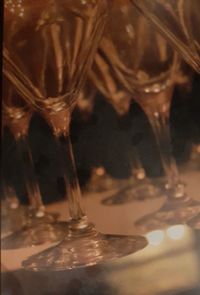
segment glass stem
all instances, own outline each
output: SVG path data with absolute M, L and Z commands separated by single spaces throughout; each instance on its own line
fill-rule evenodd
M 172 84 L 158 92 L 142 92 L 139 94 L 138 101 L 146 114 L 152 127 L 157 143 L 164 172 L 167 179 L 166 188 L 166 192 L 171 200 L 184 200 L 184 201 L 188 199 L 186 194 L 184 185 L 181 183 L 176 163 L 172 153 L 171 141 L 169 121 L 170 109 L 171 101 L 173 93 L 174 85 Z
M 71 218 L 70 224 L 70 228 L 78 232 L 89 228 L 91 225 L 88 220 L 82 205 L 82 197 L 76 169 L 74 157 L 70 138 L 69 134 L 61 133 L 56 135 L 58 143 L 62 158 L 62 162 L 64 177 L 65 179 L 68 202 L 69 213 Z
M 172 198 L 178 198 L 183 197 L 185 196 L 185 192 L 184 187 L 181 183 L 176 163 L 174 158 L 172 154 L 171 145 L 170 131 L 169 122 L 169 111 L 168 111 L 164 113 L 160 112 L 148 113 L 148 117 L 152 127 L 159 149 L 162 164 L 164 172 L 167 178 L 167 182 L 166 188 L 173 191 L 173 193 L 168 195 Z
M 131 155 L 131 168 L 132 174 L 136 180 L 142 180 L 146 178 L 146 174 L 144 169 L 140 160 L 140 157 L 137 149 L 134 145 L 132 148 Z
M 61 166 L 63 169 L 63 175 L 65 180 L 69 212 L 70 218 L 69 229 L 71 230 L 71 234 L 78 236 L 84 233 L 88 234 L 94 228 L 92 224 L 88 222 L 88 220 L 82 205 L 82 197 L 76 169 L 74 156 L 69 133 L 70 129 L 71 113 L 72 109 L 70 110 L 67 108 L 60 109 L 62 110 L 51 112 L 45 112 L 44 116 L 51 127 L 57 141 L 59 154 L 60 154 Z
M 45 213 L 45 208 L 43 204 L 41 196 L 40 191 L 35 173 L 35 171 L 32 156 L 29 145 L 27 139 L 27 137 L 28 136 L 24 135 L 17 138 L 17 143 L 18 151 L 22 160 L 24 178 L 27 191 L 30 205 L 32 209 L 34 209 L 36 213 L 35 212 L 36 217 L 43 217 Z

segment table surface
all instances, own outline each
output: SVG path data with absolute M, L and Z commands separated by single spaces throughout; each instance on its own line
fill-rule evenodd
M 2 276 L 2 280 L 5 290 L 14 288 L 15 292 L 5 293 L 1 294 L 28 295 L 54 295 L 58 294 L 68 295 L 79 294 L 83 295 L 92 294 L 96 295 L 101 294 L 137 295 L 178 294 L 200 294 L 200 231 L 195 231 L 184 225 L 182 228 L 182 234 L 179 238 L 171 236 L 166 230 L 162 230 L 164 235 L 162 242 L 158 245 L 149 245 L 144 249 L 136 253 L 115 261 L 95 266 L 59 272 L 35 272 L 27 271 L 21 268 L 21 262 L 29 256 L 49 247 L 49 244 L 30 248 L 15 250 L 1 250 Z M 89 219 L 94 223 L 100 232 L 116 234 L 140 234 L 134 224 L 137 219 L 160 208 L 165 200 L 164 198 L 155 199 L 146 201 L 135 201 L 127 204 L 108 206 L 102 204 L 100 201 L 114 193 L 110 191 L 106 193 L 92 193 L 85 195 L 84 199 Z M 192 199 L 200 200 L 200 171 L 191 171 L 182 169 L 182 178 L 187 184 L 187 190 Z M 48 206 L 48 210 L 61 213 L 60 219 L 65 221 L 67 212 L 67 202 L 64 201 Z

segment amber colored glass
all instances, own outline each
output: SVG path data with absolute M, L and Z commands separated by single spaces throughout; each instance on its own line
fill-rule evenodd
M 50 214 L 46 212 L 44 204 L 43 205 L 41 194 L 36 175 L 30 147 L 28 141 L 28 132 L 31 118 L 33 112 L 22 99 L 12 86 L 7 79 L 4 79 L 3 88 L 3 115 L 4 123 L 10 130 L 16 141 L 19 157 L 22 163 L 22 172 L 29 202 L 29 208 L 18 210 L 19 217 L 17 218 L 24 219 L 20 229 L 18 225 L 18 230 L 1 240 L 1 247 L 4 249 L 15 249 L 36 246 L 48 242 L 59 242 L 64 236 L 65 231 L 64 228 L 64 223 L 60 223 L 56 221 L 59 214 Z M 5 194 L 8 194 L 7 186 L 5 184 Z M 15 211 L 12 215 L 15 213 L 15 221 L 17 215 Z
M 119 86 L 123 89 L 132 94 L 135 101 L 139 104 L 146 114 L 154 132 L 159 149 L 162 164 L 166 177 L 165 192 L 167 195 L 167 200 L 163 206 L 158 212 L 144 218 L 136 223 L 145 231 L 159 227 L 168 226 L 169 224 L 184 223 L 196 216 L 200 209 L 200 206 L 198 202 L 190 199 L 186 192 L 185 186 L 181 182 L 176 164 L 172 154 L 171 147 L 169 120 L 171 103 L 174 85 L 179 74 L 180 61 L 175 51 L 167 42 L 141 14 L 128 1 L 124 1 L 117 5 L 113 6 L 112 15 L 109 20 L 109 24 L 100 46 L 99 51 L 104 62 L 103 69 L 108 72 L 118 82 L 115 84 Z M 116 18 L 118 22 L 116 31 Z
M 5 22 L 4 27 L 3 70 L 5 74 L 31 106 L 40 111 L 52 128 L 58 144 L 65 168 L 65 178 L 67 186 L 68 202 L 70 218 L 65 238 L 61 243 L 35 256 L 31 257 L 23 263 L 24 267 L 30 268 L 35 270 L 42 269 L 61 270 L 95 264 L 106 260 L 123 256 L 143 248 L 146 244 L 146 239 L 142 237 L 107 235 L 97 232 L 93 224 L 89 222 L 82 205 L 82 197 L 76 171 L 72 148 L 69 133 L 69 126 L 71 119 L 71 113 L 77 100 L 91 62 L 104 28 L 109 9 L 109 1 L 103 0 L 47 0 L 43 1 L 23 1 L 20 9 L 8 5 L 9 0 L 5 2 Z
M 200 23 L 200 1 L 198 0 L 152 0 L 131 0 L 137 9 L 141 12 L 150 20 L 157 30 L 159 30 L 166 39 L 171 43 L 174 48 L 178 50 L 187 63 L 191 65 L 196 72 L 200 73 L 200 29 L 199 31 Z

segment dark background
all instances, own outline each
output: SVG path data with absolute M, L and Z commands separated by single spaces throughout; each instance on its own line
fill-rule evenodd
M 130 112 L 125 116 L 120 119 L 110 104 L 106 102 L 102 96 L 97 94 L 93 112 L 87 121 L 83 120 L 79 110 L 74 111 L 71 124 L 71 138 L 74 150 L 79 179 L 81 186 L 85 185 L 89 179 L 92 167 L 102 165 L 110 175 L 116 178 L 127 178 L 130 174 L 130 159 L 132 144 L 137 147 L 143 164 L 149 176 L 154 177 L 162 174 L 162 169 L 160 164 L 158 152 L 153 134 L 146 117 L 138 105 L 133 102 L 131 106 Z M 172 101 L 170 122 L 173 153 L 179 165 L 187 161 L 189 157 L 192 143 L 200 143 L 200 75 L 195 75 L 193 81 L 192 90 L 186 88 L 176 87 Z M 63 181 L 61 169 L 57 155 L 57 148 L 54 138 L 48 125 L 38 114 L 34 114 L 30 124 L 29 135 L 29 141 L 32 152 L 36 172 L 44 202 L 49 203 L 63 198 L 65 194 L 65 189 Z M 15 188 L 18 196 L 22 202 L 27 202 L 26 191 L 23 180 L 22 171 L 22 164 L 17 155 L 16 143 L 8 129 L 5 129 L 2 141 L 2 160 L 4 178 Z

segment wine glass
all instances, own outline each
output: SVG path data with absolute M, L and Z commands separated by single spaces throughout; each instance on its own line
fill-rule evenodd
M 125 79 L 122 81 L 123 78 L 120 72 L 120 68 L 122 71 L 125 67 L 118 58 L 115 46 L 106 33 L 103 39 L 94 58 L 93 66 L 89 74 L 90 79 L 103 95 L 110 102 L 117 113 L 119 121 L 128 113 L 132 99 L 132 95 L 127 86 Z M 164 196 L 160 184 L 154 185 L 149 178 L 148 178 L 140 160 L 140 156 L 136 147 L 132 144 L 130 156 L 131 170 L 131 176 L 129 185 L 127 185 L 118 192 L 113 195 L 106 198 L 102 202 L 106 205 L 121 204 L 133 201 L 134 200 L 143 200 L 161 197 Z M 114 25 L 109 27 L 112 31 Z M 114 70 L 114 66 L 119 69 Z
M 76 172 L 74 159 L 69 134 L 69 128 L 72 112 L 83 84 L 89 66 L 104 28 L 105 21 L 108 13 L 108 2 L 104 0 L 83 1 L 79 0 L 47 0 L 35 3 L 30 2 L 22 7 L 19 14 L 18 9 L 13 14 L 10 7 L 6 6 L 5 13 L 3 61 L 3 71 L 16 87 L 31 106 L 37 108 L 46 119 L 52 128 L 62 155 L 65 166 L 65 179 L 67 183 L 67 190 L 70 219 L 65 238 L 62 242 L 24 261 L 22 266 L 35 270 L 43 269 L 56 270 L 61 270 L 96 264 L 103 261 L 127 255 L 145 247 L 147 243 L 145 237 L 135 236 L 111 235 L 98 233 L 93 224 L 89 222 L 81 203 L 81 194 Z
M 62 240 L 65 232 L 64 223 L 55 222 L 58 216 L 57 214 L 50 214 L 45 211 L 45 207 L 43 204 L 39 187 L 36 177 L 30 148 L 27 140 L 29 125 L 32 116 L 32 112 L 27 105 L 13 88 L 7 79 L 4 79 L 3 88 L 4 88 L 3 97 L 3 115 L 5 123 L 11 131 L 15 138 L 18 148 L 18 152 L 23 164 L 23 174 L 29 201 L 29 210 L 27 210 L 27 216 L 25 220 L 24 225 L 22 228 L 1 240 L 1 245 L 3 249 L 15 249 L 38 245 L 47 242 L 56 242 Z
M 200 9 L 200 1 L 198 0 L 155 0 L 131 0 L 135 7 L 147 17 L 170 43 L 178 50 L 187 63 L 188 63 L 200 74 L 200 29 L 199 31 L 200 23 L 200 17 L 199 13 Z
M 112 15 L 110 19 L 108 32 L 100 46 L 104 48 L 104 54 L 105 58 L 111 65 L 112 70 L 122 85 L 132 92 L 134 98 L 143 109 L 147 116 L 154 132 L 159 149 L 162 164 L 167 180 L 165 192 L 167 195 L 167 199 L 165 203 L 159 211 L 143 218 L 135 224 L 145 231 L 172 224 L 185 222 L 198 214 L 200 207 L 198 202 L 190 199 L 186 193 L 185 188 L 180 180 L 176 164 L 171 152 L 169 120 L 171 102 L 175 80 L 180 62 L 175 51 L 167 43 L 152 27 L 144 17 L 137 12 L 128 2 L 124 1 L 123 3 L 113 6 Z M 115 21 L 117 18 L 119 21 L 117 31 L 115 28 Z

